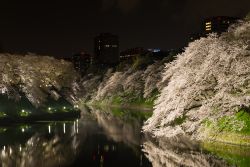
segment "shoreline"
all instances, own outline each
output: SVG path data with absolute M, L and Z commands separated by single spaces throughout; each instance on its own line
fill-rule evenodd
M 153 113 L 153 106 L 149 105 L 144 104 L 146 105 L 141 104 L 143 105 L 126 104 L 114 104 L 102 103 L 98 103 L 92 102 L 94 103 L 90 103 L 86 102 L 88 103 L 82 103 L 87 106 L 102 107 L 116 108 L 125 109 L 137 110 L 146 111 L 152 111 Z
M 205 129 L 203 133 L 201 133 L 199 138 L 204 138 L 200 140 L 202 141 L 200 142 L 208 142 L 212 143 L 215 142 L 227 144 L 231 145 L 246 146 L 250 147 L 250 135 L 238 134 L 239 133 L 229 132 L 222 132 L 215 134 L 215 132 L 211 132 L 211 130 L 209 129 Z

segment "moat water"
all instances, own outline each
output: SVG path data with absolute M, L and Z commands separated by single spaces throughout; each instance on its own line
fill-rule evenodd
M 26 124 L 2 125 L 0 128 L 0 166 L 6 167 L 10 166 L 35 167 L 56 167 L 60 166 L 75 167 L 79 166 L 94 167 L 138 167 L 185 166 L 250 166 L 250 148 L 245 147 L 217 144 L 213 143 L 207 144 L 203 147 L 200 147 L 199 143 L 193 142 L 186 138 L 160 139 L 156 139 L 148 134 L 141 134 L 141 128 L 143 123 L 151 114 L 151 112 L 120 109 L 97 109 L 83 108 L 79 119 L 64 121 L 44 121 Z

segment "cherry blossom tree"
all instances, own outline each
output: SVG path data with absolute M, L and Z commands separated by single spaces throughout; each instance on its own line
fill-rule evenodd
M 64 87 L 71 87 L 72 82 L 74 81 L 77 75 L 73 68 L 72 64 L 62 60 L 58 60 L 54 58 L 46 56 L 40 56 L 32 54 L 24 55 L 20 55 L 0 54 L 0 72 L 1 70 L 0 79 L 0 94 L 6 94 L 10 97 L 12 97 L 17 100 L 20 99 L 20 93 L 24 93 L 26 97 L 33 105 L 37 107 L 43 104 L 46 100 L 49 94 L 57 94 L 58 97 L 63 86 Z
M 224 116 L 232 116 L 242 108 L 250 106 L 250 46 L 250 20 L 244 20 L 230 27 L 228 31 L 220 35 L 215 34 L 211 34 L 207 37 L 204 37 L 189 44 L 184 53 L 178 55 L 176 60 L 166 65 L 162 80 L 163 86 L 160 96 L 157 100 L 153 115 L 146 123 L 144 127 L 144 131 L 153 133 L 156 136 L 172 137 L 178 134 L 188 134 L 197 139 L 200 126 L 205 119 L 215 121 Z M 245 124 L 238 122 L 240 129 Z

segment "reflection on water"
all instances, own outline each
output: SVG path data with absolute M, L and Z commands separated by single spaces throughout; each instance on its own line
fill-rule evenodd
M 210 143 L 203 143 L 203 148 L 213 153 L 213 154 L 223 158 L 229 162 L 230 164 L 242 167 L 249 167 L 250 165 L 250 147 L 244 146 L 231 145 L 227 144 L 219 143 L 214 143 L 208 142 Z
M 76 136 L 72 130 L 74 126 L 72 122 L 64 123 L 58 122 L 56 123 L 52 123 L 29 125 L 30 126 L 24 125 L 10 127 L 6 127 L 4 132 L 1 133 L 1 149 L 2 147 L 0 158 L 1 162 L 1 166 L 24 166 L 22 167 L 31 166 L 60 166 L 70 164 L 73 160 L 77 153 L 77 143 L 73 142 Z
M 87 110 L 87 109 L 83 111 L 80 119 L 74 121 L 62 122 L 43 122 L 35 124 L 25 125 L 16 125 L 5 127 L 1 127 L 0 132 L 0 145 L 1 151 L 0 160 L 1 166 L 21 166 L 25 167 L 34 166 L 50 166 L 48 167 L 56 166 L 151 166 L 141 150 L 141 128 L 142 124 L 145 119 L 144 114 L 140 114 L 126 111 L 119 112 L 119 116 L 110 110 L 101 111 L 97 109 Z
M 93 166 L 104 167 L 114 166 L 135 167 L 140 166 L 145 167 L 152 166 L 156 167 L 173 166 L 199 166 L 203 167 L 214 166 L 230 166 L 230 164 L 237 164 L 241 166 L 248 163 L 249 159 L 238 163 L 231 159 L 228 163 L 221 159 L 213 156 L 218 155 L 228 160 L 228 158 L 223 153 L 223 148 L 218 151 L 217 146 L 213 148 L 214 145 L 206 145 L 203 147 L 215 154 L 213 155 L 201 149 L 197 143 L 191 141 L 187 138 L 181 137 L 169 139 L 160 138 L 156 139 L 146 135 L 142 136 L 141 129 L 144 121 L 150 114 L 138 111 L 102 109 L 94 109 L 82 108 L 81 118 L 73 121 L 53 122 L 40 122 L 35 124 L 19 125 L 0 127 L 0 166 L 7 167 L 17 166 L 24 167 L 31 167 L 35 166 L 39 167 L 76 166 L 85 166 L 89 167 Z M 239 150 L 233 154 L 226 153 L 230 158 L 237 154 L 238 161 L 242 156 Z M 249 151 L 246 155 L 249 156 Z
M 223 160 L 216 157 L 202 150 L 197 143 L 191 141 L 187 138 L 183 136 L 176 137 L 165 139 L 167 138 L 159 138 L 155 139 L 150 137 L 151 136 L 146 136 L 146 140 L 143 145 L 143 149 L 145 152 L 148 158 L 154 167 L 165 167 L 169 166 L 173 167 L 177 166 L 188 167 L 214 167 L 221 166 L 225 167 L 229 166 L 228 163 Z

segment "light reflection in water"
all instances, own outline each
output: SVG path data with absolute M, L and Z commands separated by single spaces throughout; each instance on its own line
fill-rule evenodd
M 50 135 L 51 132 L 51 126 L 49 124 L 48 129 Z
M 121 161 L 125 161 L 130 166 L 138 163 L 137 167 L 140 163 L 140 136 L 141 120 L 133 119 L 128 120 L 121 117 L 117 117 L 109 113 L 98 110 L 93 111 L 83 112 L 82 118 L 74 121 L 60 122 L 47 122 L 36 124 L 5 127 L 7 129 L 4 133 L 0 134 L 0 143 L 2 149 L 2 153 L 0 159 L 1 166 L 49 166 L 69 166 L 70 164 L 73 166 L 77 165 L 96 166 L 103 166 L 112 162 L 116 162 L 116 167 Z M 13 140 L 8 140 L 10 138 Z
M 10 146 L 9 150 L 9 154 L 12 155 L 12 148 Z
M 168 139 L 161 137 L 157 138 L 157 139 L 150 136 L 151 135 L 146 135 L 146 137 L 145 141 L 143 145 L 143 149 L 146 154 L 146 155 L 151 162 L 154 167 L 166 167 L 170 166 L 197 167 L 226 167 L 230 166 L 227 162 L 208 153 L 203 151 L 196 142 L 192 141 L 188 138 L 184 136 L 173 137 Z
M 108 109 L 103 110 L 97 109 L 90 109 L 92 110 L 82 111 L 81 119 L 72 121 L 62 122 L 51 122 L 29 125 L 3 127 L 7 130 L 0 134 L 0 146 L 1 150 L 0 161 L 0 166 L 19 166 L 23 167 L 36 166 L 44 166 L 48 167 L 61 166 L 134 166 L 141 166 L 145 167 L 152 166 L 151 162 L 155 167 L 174 166 L 229 166 L 226 162 L 202 151 L 197 144 L 185 138 L 165 139 L 154 139 L 147 135 L 143 138 L 141 131 L 141 127 L 145 118 L 142 114 L 134 113 L 131 111 L 122 111 L 121 114 Z
M 76 125 L 74 120 L 73 130 L 74 128 L 74 133 L 76 133 Z
M 63 124 L 63 129 L 64 135 L 66 132 L 66 126 L 64 122 Z
M 77 129 L 76 133 L 78 134 L 79 130 L 79 123 L 77 118 L 76 123 L 76 127 L 77 125 L 76 131 Z

